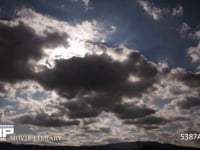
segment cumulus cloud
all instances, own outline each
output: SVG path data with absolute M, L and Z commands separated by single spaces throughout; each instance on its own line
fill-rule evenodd
M 120 118 L 124 118 L 126 116 L 139 117 L 154 113 L 154 110 L 150 109 L 145 106 L 141 106 L 139 107 L 134 105 L 130 108 L 126 105 L 120 104 L 123 96 L 130 97 L 140 97 L 144 94 L 154 90 L 153 85 L 158 79 L 157 78 L 158 71 L 156 67 L 152 62 L 148 62 L 140 53 L 134 51 L 128 55 L 128 59 L 122 62 L 116 61 L 107 55 L 103 53 L 100 55 L 87 55 L 82 58 L 78 57 L 74 57 L 70 59 L 64 60 L 57 60 L 56 63 L 55 68 L 51 69 L 47 69 L 42 72 L 37 74 L 39 83 L 43 85 L 47 89 L 54 90 L 61 96 L 67 99 L 64 105 L 68 111 L 68 116 L 72 118 L 76 118 L 93 117 L 97 116 L 103 111 L 110 111 L 116 113 Z M 128 80 L 130 75 L 136 76 L 140 79 L 135 82 Z M 120 105 L 114 105 L 118 103 Z M 124 108 L 122 110 L 118 108 Z
M 105 55 L 88 55 L 83 58 L 78 57 L 74 57 L 70 59 L 66 60 L 60 60 L 56 61 L 56 65 L 54 69 L 46 70 L 42 72 L 38 75 L 38 80 L 44 85 L 50 88 L 57 89 L 58 93 L 64 94 L 63 91 L 67 94 L 73 94 L 73 92 L 77 93 L 77 91 L 96 91 L 103 92 L 107 90 L 111 92 L 117 92 L 119 93 L 123 92 L 127 94 L 140 95 L 143 91 L 147 90 L 148 87 L 152 85 L 157 73 L 157 69 L 152 63 L 147 61 L 138 53 L 133 52 L 130 56 L 129 60 L 123 63 L 118 62 L 113 60 L 109 57 Z M 141 80 L 138 82 L 132 83 L 128 82 L 128 78 L 129 74 L 132 74 L 139 77 Z M 134 92 L 128 92 L 134 89 Z M 45 77 L 48 76 L 48 78 Z
M 66 23 L 53 20 L 34 12 L 30 10 L 23 9 L 15 14 L 19 17 L 14 21 L 1 21 L 1 36 L 0 40 L 2 49 L 1 59 L 2 71 L 0 75 L 0 79 L 2 82 L 2 89 L 7 88 L 6 92 L 16 87 L 12 100 L 15 96 L 15 101 L 24 112 L 31 110 L 29 106 L 38 104 L 43 100 L 34 98 L 33 94 L 39 91 L 32 90 L 31 94 L 25 94 L 22 89 L 28 93 L 27 86 L 23 87 L 23 82 L 28 82 L 29 79 L 39 83 L 45 89 L 57 93 L 61 100 L 57 102 L 49 100 L 42 102 L 47 107 L 33 107 L 32 111 L 24 114 L 18 114 L 14 112 L 15 117 L 13 119 L 16 123 L 27 124 L 31 124 L 37 126 L 47 126 L 58 127 L 70 125 L 80 125 L 76 118 L 93 118 L 98 116 L 104 112 L 112 113 L 121 119 L 138 118 L 146 116 L 156 112 L 147 105 L 137 105 L 133 103 L 130 108 L 127 104 L 122 103 L 122 97 L 141 97 L 144 93 L 148 93 L 154 90 L 153 85 L 158 79 L 159 72 L 156 65 L 152 62 L 148 61 L 144 56 L 137 51 L 128 49 L 125 47 L 110 48 L 105 45 L 95 45 L 90 42 L 84 45 L 88 52 L 81 56 L 74 55 L 68 58 L 54 59 L 55 65 L 52 69 L 46 65 L 42 65 L 43 69 L 37 73 L 33 69 L 41 59 L 51 57 L 45 51 L 45 49 L 52 49 L 56 51 L 56 47 L 62 46 L 67 50 L 71 45 L 75 37 L 75 31 L 83 32 L 84 37 L 80 37 L 79 42 L 83 41 L 86 42 L 90 39 L 94 39 L 93 37 L 98 34 L 94 23 L 84 22 L 73 27 Z M 19 85 L 12 87 L 7 85 L 15 82 L 15 86 L 19 81 Z M 62 31 L 64 25 L 68 28 Z M 10 66 L 5 70 L 5 64 Z M 77 50 L 83 47 L 76 47 Z M 32 16 L 31 20 L 28 16 Z M 28 21 L 32 21 L 31 25 Z M 84 35 L 87 31 L 87 36 Z M 136 78 L 139 80 L 132 80 Z M 69 120 L 65 118 L 70 118 Z
M 164 74 L 160 82 L 155 85 L 157 89 L 147 96 L 150 96 L 150 99 L 163 99 L 163 103 L 165 103 L 166 100 L 166 104 L 170 102 L 176 101 L 176 99 L 183 100 L 188 98 L 189 97 L 194 97 L 194 96 L 198 97 L 198 90 L 200 85 L 199 82 L 199 73 L 197 73 L 189 72 L 182 68 L 173 68 L 175 69 L 171 69 L 169 73 L 168 71 L 167 74 Z M 174 107 L 175 106 L 177 105 L 173 103 Z

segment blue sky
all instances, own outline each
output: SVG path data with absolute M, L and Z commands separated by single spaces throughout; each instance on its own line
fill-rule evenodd
M 200 127 L 199 116 L 200 99 L 199 95 L 200 79 L 200 42 L 199 1 L 175 0 L 165 0 L 161 1 L 149 0 L 65 0 L 33 0 L 27 1 L 23 0 L 15 1 L 0 0 L 0 78 L 0 106 L 8 121 L 17 125 L 16 134 L 27 134 L 34 133 L 40 135 L 45 133 L 62 135 L 66 140 L 64 144 L 74 145 L 108 143 L 112 141 L 135 141 L 139 136 L 143 140 L 150 140 L 168 142 L 175 144 L 182 144 L 200 146 L 194 142 L 184 143 L 180 141 L 180 133 L 190 130 L 197 133 Z

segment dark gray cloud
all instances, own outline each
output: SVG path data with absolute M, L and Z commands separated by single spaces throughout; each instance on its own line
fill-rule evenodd
M 111 128 L 107 127 L 100 127 L 96 129 L 86 128 L 85 128 L 82 130 L 86 133 L 104 133 L 108 134 L 112 132 Z
M 168 118 L 156 116 L 150 115 L 149 116 L 145 116 L 145 117 L 132 120 L 125 120 L 124 123 L 126 124 L 130 124 L 135 125 L 140 128 L 142 128 L 146 130 L 152 129 L 156 129 L 168 124 L 171 123 L 179 121 L 185 121 L 189 119 L 190 118 L 179 116 L 180 117 L 176 117 Z
M 29 79 L 33 78 L 33 74 L 31 70 L 31 66 L 29 63 L 29 59 L 38 60 L 44 55 L 42 51 L 42 48 L 46 47 L 47 48 L 53 48 L 61 44 L 68 44 L 63 40 L 65 40 L 67 36 L 66 34 L 52 33 L 44 33 L 44 36 L 40 36 L 36 34 L 32 28 L 26 26 L 25 24 L 21 23 L 15 26 L 11 26 L 0 23 L 0 71 L 1 69 L 0 76 L 0 81 L 15 82 L 21 80 Z
M 87 126 L 91 124 L 93 124 L 99 121 L 102 121 L 98 118 L 84 118 L 86 119 L 82 119 L 83 126 Z
M 92 91 L 99 92 L 114 93 L 112 94 L 119 93 L 120 95 L 131 96 L 141 96 L 142 93 L 147 91 L 148 88 L 152 86 L 156 79 L 157 72 L 157 68 L 146 60 L 139 53 L 133 52 L 130 56 L 128 61 L 121 63 L 117 61 L 112 60 L 109 56 L 103 55 L 88 55 L 83 58 L 76 57 L 66 60 L 57 60 L 55 68 L 51 69 L 52 70 L 47 70 L 39 74 L 38 79 L 42 85 L 46 86 L 49 89 L 54 89 L 62 96 L 69 98 L 76 96 L 76 94 L 81 92 L 85 93 Z M 133 83 L 128 81 L 128 75 L 132 74 L 140 78 L 140 81 Z
M 81 101 L 82 100 L 74 102 L 69 102 L 65 104 L 65 107 L 69 110 L 67 114 L 69 116 L 67 117 L 74 118 L 80 118 L 91 117 L 95 117 L 99 115 L 100 114 L 100 110 L 96 109 L 93 107 L 91 107 L 91 105 Z
M 57 60 L 56 63 L 55 68 L 44 71 L 38 74 L 38 81 L 48 89 L 54 90 L 61 96 L 74 101 L 67 101 L 61 104 L 65 106 L 68 111 L 67 115 L 71 118 L 76 118 L 95 117 L 99 115 L 102 111 L 113 112 L 120 118 L 135 118 L 144 116 L 156 112 L 152 109 L 148 108 L 145 106 L 138 107 L 133 104 L 132 108 L 127 107 L 123 104 L 121 104 L 122 96 L 129 97 L 140 97 L 143 93 L 148 92 L 154 90 L 153 85 L 158 79 L 157 78 L 158 72 L 156 66 L 152 63 L 148 62 L 140 53 L 136 52 L 132 52 L 127 60 L 123 62 L 115 61 L 109 56 L 104 54 L 100 55 L 87 55 L 83 58 L 76 57 L 66 60 Z M 140 79 L 137 81 L 129 81 L 128 79 L 130 75 L 138 77 Z
M 177 69 L 176 71 L 175 69 L 173 76 L 172 74 L 172 78 L 177 80 L 192 88 L 196 88 L 200 87 L 200 74 L 198 73 L 196 73 L 188 72 L 182 69 L 180 70 L 181 69 Z
M 59 96 L 66 98 L 66 102 L 60 104 L 58 114 L 54 113 L 50 116 L 43 112 L 37 112 L 36 116 L 30 114 L 15 118 L 15 121 L 26 124 L 31 124 L 41 126 L 58 126 L 79 124 L 75 121 L 62 121 L 59 117 L 67 116 L 70 118 L 92 118 L 98 116 L 102 111 L 114 113 L 118 117 L 122 119 L 137 118 L 155 113 L 156 111 L 146 106 L 137 106 L 131 103 L 131 107 L 121 103 L 123 96 L 131 98 L 134 97 L 141 97 L 143 93 L 154 91 L 153 84 L 157 81 L 158 73 L 157 67 L 138 52 L 134 51 L 127 55 L 128 59 L 122 62 L 116 60 L 104 53 L 100 55 L 87 55 L 83 58 L 75 57 L 65 60 L 55 60 L 55 67 L 51 69 L 46 68 L 43 72 L 37 73 L 33 72 L 31 68 L 34 67 L 28 62 L 32 59 L 37 61 L 45 55 L 42 50 L 44 48 L 54 48 L 60 45 L 67 46 L 66 39 L 68 37 L 66 33 L 51 33 L 44 31 L 42 36 L 37 35 L 33 29 L 20 22 L 17 26 L 11 26 L 0 23 L 0 46 L 1 50 L 0 55 L 0 67 L 1 71 L 0 76 L 0 81 L 9 82 L 16 82 L 28 79 L 37 81 L 48 90 L 56 91 Z M 111 49 L 120 55 L 125 55 L 122 50 L 117 49 Z M 129 76 L 135 76 L 139 81 L 130 81 Z M 108 48 L 105 45 L 104 48 Z
M 191 109 L 189 108 L 200 106 L 200 97 L 187 97 L 183 100 L 177 101 L 177 103 L 176 103 L 179 108 L 182 109 Z
M 21 23 L 18 25 L 13 27 L 2 24 L 0 24 L 0 46 L 1 50 L 0 55 L 0 69 L 2 70 L 0 74 L 0 81 L 15 82 L 30 79 L 37 81 L 48 90 L 56 91 L 59 96 L 66 98 L 66 102 L 60 102 L 58 106 L 54 106 L 60 109 L 57 113 L 53 113 L 49 115 L 43 111 L 39 111 L 34 114 L 26 114 L 13 119 L 17 122 L 25 124 L 31 124 L 39 126 L 50 126 L 55 127 L 71 125 L 79 125 L 79 121 L 73 119 L 86 118 L 95 118 L 103 112 L 111 113 L 121 119 L 125 120 L 124 122 L 128 124 L 131 123 L 147 129 L 153 128 L 157 128 L 165 123 L 171 122 L 169 120 L 164 118 L 150 116 L 157 111 L 147 105 L 137 105 L 133 103 L 122 103 L 122 97 L 132 98 L 135 97 L 139 98 L 145 93 L 146 93 L 156 90 L 152 85 L 160 80 L 160 75 L 156 65 L 148 61 L 143 55 L 133 50 L 125 61 L 118 61 L 109 56 L 105 53 L 98 55 L 94 54 L 83 57 L 75 57 L 65 60 L 55 60 L 55 67 L 51 69 L 46 68 L 43 72 L 37 73 L 32 72 L 31 68 L 32 66 L 28 63 L 30 59 L 39 60 L 44 56 L 41 48 L 54 48 L 60 45 L 67 45 L 66 40 L 68 34 L 53 33 L 43 32 L 44 36 L 37 35 L 33 29 Z M 176 79 L 191 87 L 197 87 L 199 75 L 185 72 L 184 74 L 175 74 Z M 113 49 L 112 50 L 121 55 L 124 55 L 123 50 L 119 51 L 119 48 Z M 130 75 L 139 79 L 134 81 L 129 80 Z M 67 120 L 63 119 L 64 115 L 73 120 Z M 188 104 L 179 104 L 183 107 L 186 107 L 184 105 L 192 106 Z M 99 132 L 104 132 L 100 128 Z M 105 50 L 108 47 L 104 46 Z
M 49 115 L 42 110 L 32 113 L 30 111 L 28 114 L 22 115 L 15 118 L 14 121 L 22 124 L 29 124 L 38 126 L 51 127 L 57 127 L 66 126 L 79 125 L 79 121 L 77 120 L 66 120 L 63 118 L 53 117 L 55 116 Z
M 124 122 L 128 124 L 143 125 L 160 125 L 165 124 L 169 122 L 169 120 L 162 117 L 152 116 L 147 116 L 149 117 L 145 117 L 140 119 L 132 120 L 128 120 Z
M 195 87 L 200 87 L 200 74 L 198 73 L 187 73 L 184 75 L 183 76 L 181 79 L 181 81 L 182 81 L 187 85 L 191 87 L 197 88 Z
M 126 78 L 127 74 L 124 74 L 124 69 L 122 65 L 120 63 L 116 62 L 112 62 L 112 61 L 109 57 L 105 56 L 87 56 L 84 58 L 74 57 L 70 59 L 66 60 L 58 60 L 54 69 L 50 70 L 47 70 L 41 73 L 39 78 L 42 84 L 47 86 L 47 87 L 52 89 L 56 89 L 60 95 L 66 96 L 69 97 L 67 95 L 73 96 L 75 95 L 82 90 L 85 91 L 89 91 L 93 90 L 98 91 L 109 89 L 115 85 L 117 85 L 124 81 Z M 45 77 L 48 76 L 48 78 Z
M 122 119 L 132 119 L 139 118 L 147 116 L 156 112 L 157 111 L 144 105 L 142 106 L 137 106 L 131 103 L 127 103 L 125 104 L 116 104 L 112 109 L 112 110 L 116 115 L 118 117 Z
M 65 109 L 69 110 L 67 112 L 68 117 L 73 118 L 90 118 L 98 116 L 101 112 L 110 112 L 115 114 L 118 118 L 123 119 L 132 119 L 139 118 L 147 116 L 156 112 L 157 111 L 145 105 L 139 106 L 138 106 L 133 103 L 125 103 L 127 104 L 119 103 L 115 103 L 115 101 L 111 101 L 110 103 L 109 99 L 101 99 L 102 102 L 100 104 L 97 102 L 94 101 L 97 99 L 93 99 L 94 102 L 92 103 L 97 103 L 94 105 L 90 102 L 93 100 L 91 99 L 90 98 L 91 101 L 85 101 L 85 99 L 79 99 L 76 101 L 71 101 L 61 104 L 65 106 L 64 110 Z M 110 105 L 102 105 L 102 103 L 106 103 L 106 102 Z
M 6 92 L 5 88 L 3 83 L 0 83 L 0 92 Z

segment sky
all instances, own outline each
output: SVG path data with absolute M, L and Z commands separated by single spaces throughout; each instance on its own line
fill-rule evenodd
M 164 0 L 160 1 L 152 0 L 37 0 L 0 0 L 0 99 L 1 121 L 15 124 L 15 135 L 61 135 L 63 139 L 61 145 L 88 145 L 105 144 L 118 142 L 143 141 L 150 141 L 165 142 L 174 144 L 199 147 L 199 141 L 180 141 L 180 133 L 200 133 L 200 31 L 199 10 L 200 4 L 199 0 Z

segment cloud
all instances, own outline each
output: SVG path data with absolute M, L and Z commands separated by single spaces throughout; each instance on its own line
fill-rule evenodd
M 71 26 L 65 22 L 59 22 L 29 10 L 24 9 L 17 12 L 18 18 L 14 21 L 2 22 L 2 31 L 5 35 L 6 39 L 0 38 L 5 52 L 1 56 L 4 61 L 2 65 L 2 69 L 5 64 L 12 65 L 6 70 L 1 70 L 0 79 L 6 92 L 13 104 L 11 106 L 7 101 L 6 112 L 6 116 L 17 124 L 32 125 L 40 127 L 52 127 L 57 128 L 65 126 L 80 126 L 80 120 L 91 118 L 91 120 L 106 112 L 121 120 L 140 118 L 150 115 L 157 111 L 149 105 L 140 105 L 133 102 L 128 104 L 123 103 L 123 96 L 131 99 L 135 97 L 141 98 L 144 93 L 149 93 L 155 90 L 153 86 L 155 82 L 159 82 L 159 71 L 156 64 L 148 60 L 139 52 L 135 50 L 131 50 L 123 46 L 112 48 L 105 45 L 93 44 L 96 39 L 100 33 L 95 22 L 86 21 L 76 25 Z M 54 59 L 55 66 L 51 68 L 44 64 L 39 64 L 43 67 L 40 71 L 36 71 L 32 68 L 38 67 L 38 63 L 45 58 L 49 62 L 50 55 L 45 50 L 57 51 L 62 45 L 67 52 L 70 46 L 76 49 L 73 52 L 81 50 L 83 47 L 88 51 L 83 55 L 73 55 L 67 58 L 60 58 Z M 91 128 L 92 129 L 84 132 L 93 133 L 91 132 L 106 133 L 111 132 L 108 127 L 100 127 L 95 129 Z M 77 32 L 84 34 L 76 41 Z M 35 81 L 41 87 L 36 90 L 34 84 Z M 83 45 L 77 47 L 73 47 L 73 42 Z M 9 40 L 15 44 L 9 45 L 5 42 Z M 51 96 L 50 92 L 56 93 L 56 97 Z M 1 74 L 5 74 L 5 79 L 1 78 Z M 32 19 L 26 17 L 28 13 Z M 11 51 L 16 55 L 9 55 Z M 111 27 L 114 31 L 116 27 Z M 19 72 L 20 76 L 15 75 Z M 36 95 L 38 92 L 43 94 Z M 27 76 L 26 72 L 30 73 Z M 46 93 L 48 96 L 44 96 Z
M 44 48 L 45 57 L 44 57 L 39 61 L 38 61 L 36 66 L 35 67 L 36 72 L 42 71 L 44 66 L 48 66 L 49 68 L 53 68 L 55 64 L 54 60 L 59 59 L 66 59 L 70 58 L 74 56 L 83 57 L 88 53 L 90 53 L 86 47 L 89 43 L 97 43 L 102 41 L 106 42 L 107 38 L 114 32 L 115 32 L 115 26 L 110 26 L 106 28 L 103 24 L 104 23 L 99 22 L 96 20 L 85 20 L 81 22 L 74 24 L 68 22 L 56 20 L 56 19 L 49 16 L 46 16 L 29 9 L 24 8 L 17 11 L 16 12 L 15 16 L 15 20 L 11 20 L 6 24 L 15 25 L 19 22 L 23 22 L 27 26 L 32 28 L 37 35 L 44 36 L 45 36 L 46 31 L 48 33 L 53 33 L 66 34 L 69 36 L 64 40 L 66 41 L 68 45 L 64 45 L 60 44 L 58 47 L 52 48 Z
M 116 114 L 116 116 L 122 119 L 130 119 L 141 118 L 147 116 L 156 112 L 155 110 L 144 105 L 142 106 L 137 106 L 131 103 L 128 103 L 124 104 L 117 104 L 112 108 L 114 113 Z
M 184 38 L 188 36 L 188 31 L 191 29 L 189 25 L 185 22 L 181 23 L 183 24 L 180 24 L 178 31 L 182 39 L 183 38 Z
M 195 87 L 194 88 L 196 87 L 197 89 L 200 85 L 200 80 L 199 82 L 200 76 L 200 74 L 198 73 L 186 73 L 182 78 L 181 80 L 187 85 L 191 87 Z
M 198 41 L 198 44 L 195 46 L 191 46 L 188 48 L 188 52 L 187 53 L 191 58 L 192 63 L 196 63 L 199 64 L 200 60 L 200 31 L 198 30 L 194 31 L 190 31 L 192 32 L 188 33 L 188 38 L 191 40 Z
M 137 1 L 138 3 L 144 10 L 148 15 L 152 16 L 155 21 L 157 21 L 161 20 L 164 16 L 169 15 L 174 16 L 172 17 L 178 16 L 182 16 L 183 12 L 183 8 L 182 5 L 178 5 L 177 7 L 171 9 L 169 8 L 160 8 L 155 6 L 155 4 L 150 2 L 151 1 L 145 0 L 139 0 Z
M 188 24 L 184 22 L 184 23 L 181 24 L 178 30 L 178 31 L 180 34 L 181 38 L 185 38 L 189 41 L 193 43 L 197 43 L 196 45 L 192 45 L 187 48 L 187 54 L 191 59 L 191 63 L 193 63 L 193 65 L 196 65 L 196 71 L 199 72 L 200 68 L 200 31 L 198 27 L 198 25 L 196 29 L 192 29 Z
M 159 21 L 163 16 L 163 15 L 168 14 L 170 10 L 167 8 L 159 9 L 161 8 L 156 7 L 154 3 L 150 3 L 149 1 L 139 0 L 137 1 L 139 4 L 145 11 L 148 15 L 152 16 L 155 21 Z
M 113 58 L 109 56 L 104 53 L 98 55 L 96 54 L 87 55 L 82 58 L 78 57 L 74 57 L 70 59 L 64 60 L 57 60 L 54 69 L 47 69 L 37 74 L 37 81 L 47 89 L 56 91 L 60 96 L 66 98 L 67 101 L 60 104 L 65 106 L 68 111 L 68 117 L 73 118 L 95 117 L 99 115 L 102 111 L 115 112 L 120 118 L 124 118 L 125 115 L 135 117 L 139 117 L 147 115 L 154 112 L 154 110 L 142 106 L 138 107 L 133 104 L 132 108 L 126 107 L 126 105 L 120 104 L 122 106 L 114 105 L 121 102 L 123 96 L 128 97 L 140 97 L 144 94 L 154 90 L 153 85 L 157 80 L 158 71 L 156 67 L 152 62 L 148 62 L 140 53 L 134 51 L 127 55 L 128 59 L 122 62 L 114 60 Z M 136 81 L 130 81 L 129 79 L 130 75 L 135 76 L 140 79 Z M 124 108 L 122 112 L 118 112 L 118 107 Z M 109 49 L 111 51 L 115 51 L 119 49 Z M 111 107 L 115 106 L 115 108 Z
M 173 78 L 181 82 L 189 87 L 194 88 L 198 88 L 200 85 L 200 74 L 198 73 L 194 73 L 185 71 L 184 69 L 178 68 L 176 69 L 174 69 L 172 75 L 171 73 L 171 78 Z
M 152 115 L 151 115 L 141 118 L 133 120 L 125 120 L 124 122 L 125 124 L 136 125 L 138 128 L 142 128 L 146 130 L 153 129 L 158 129 L 164 126 L 168 126 L 167 125 L 177 121 L 185 121 L 189 119 L 186 117 L 176 117 L 168 118 Z
M 95 117 L 99 115 L 100 114 L 100 110 L 96 109 L 90 106 L 92 105 L 85 103 L 81 101 L 75 101 L 77 102 L 73 101 L 74 102 L 70 101 L 72 102 L 65 103 L 65 106 L 68 110 L 68 114 L 67 112 L 68 117 L 73 118 L 82 118 Z
M 90 0 L 82 0 L 86 7 L 88 7 L 90 2 Z
M 37 34 L 42 35 L 43 35 L 43 31 L 47 31 L 51 33 L 53 32 L 64 33 L 68 33 L 70 41 L 71 40 L 77 40 L 80 42 L 93 41 L 91 42 L 99 41 L 106 38 L 110 33 L 109 32 L 105 32 L 106 28 L 104 27 L 102 23 L 101 23 L 96 20 L 90 20 L 92 21 L 87 20 L 77 23 L 73 25 L 69 22 L 63 21 L 58 20 L 52 17 L 43 15 L 34 11 L 31 9 L 24 8 L 17 11 L 16 12 L 15 16 L 16 16 L 15 20 L 11 20 L 10 23 L 15 24 L 16 24 L 16 21 L 19 21 L 34 29 Z
M 190 72 L 180 68 L 171 69 L 166 63 L 155 63 L 150 61 L 146 58 L 138 51 L 121 46 L 117 47 L 108 47 L 107 45 L 95 44 L 104 39 L 108 35 L 103 33 L 104 29 L 97 21 L 84 21 L 73 25 L 67 22 L 57 20 L 50 17 L 44 16 L 31 10 L 24 9 L 17 12 L 18 17 L 14 20 L 6 21 L 1 21 L 0 28 L 0 46 L 2 50 L 0 53 L 1 62 L 0 67 L 1 71 L 0 76 L 0 98 L 5 111 L 6 116 L 17 124 L 32 125 L 37 126 L 40 133 L 40 127 L 50 127 L 57 132 L 69 133 L 70 142 L 76 140 L 81 143 L 98 142 L 99 138 L 109 134 L 105 139 L 117 139 L 121 141 L 126 138 L 132 141 L 133 135 L 138 135 L 149 136 L 150 128 L 159 131 L 164 130 L 164 128 L 171 128 L 168 126 L 178 120 L 182 123 L 185 119 L 181 113 L 183 110 L 193 108 L 198 102 L 199 74 Z M 163 10 L 155 9 L 153 4 L 149 6 L 158 13 L 152 12 L 151 16 L 155 19 L 161 19 L 164 14 Z M 43 59 L 51 65 L 50 59 L 56 64 L 52 67 L 48 67 L 48 65 L 39 63 Z M 38 67 L 38 63 L 42 68 L 39 72 L 35 71 L 31 68 Z M 182 29 L 183 32 L 189 32 L 185 23 Z M 85 140 L 77 136 L 82 134 L 87 135 Z M 116 30 L 115 26 L 109 26 L 112 32 Z M 52 52 L 55 56 L 59 55 L 68 57 L 52 57 Z M 167 108 L 167 104 L 174 104 L 172 108 Z M 181 116 L 179 117 L 170 118 L 171 116 Z M 174 109 L 174 107 L 180 107 L 181 109 Z M 71 129 L 61 128 L 67 126 Z M 138 130 L 139 127 L 146 130 Z
M 45 112 L 43 111 L 45 110 L 39 110 L 35 112 L 30 112 L 27 114 L 21 115 L 14 118 L 13 120 L 18 123 L 25 124 L 40 126 L 47 127 L 55 127 L 68 126 L 79 125 L 79 121 L 77 120 L 67 120 L 63 118 L 58 118 L 50 115 Z
M 33 76 L 31 68 L 32 68 L 32 64 L 29 62 L 39 60 L 44 55 L 42 49 L 43 48 L 53 48 L 58 46 L 59 45 L 67 44 L 64 40 L 68 36 L 65 34 L 60 35 L 59 33 L 47 33 L 49 32 L 44 33 L 44 36 L 39 36 L 35 33 L 33 29 L 29 27 L 22 23 L 19 23 L 19 24 L 15 26 L 11 26 L 1 23 L 0 24 L 0 50 L 1 48 L 0 57 L 0 71 L 1 69 L 0 77 L 0 81 L 15 82 L 21 80 L 29 79 Z
M 172 16 L 179 16 L 183 15 L 183 9 L 182 5 L 178 5 L 177 7 L 172 9 Z
M 200 106 L 200 97 L 186 97 L 185 99 L 177 101 L 176 105 L 181 109 L 189 109 L 193 107 L 197 107 Z
M 91 91 L 102 92 L 121 93 L 127 95 L 139 96 L 141 93 L 146 91 L 149 86 L 150 88 L 155 80 L 156 80 L 157 70 L 153 63 L 146 61 L 143 56 L 136 52 L 132 52 L 128 60 L 123 63 L 118 62 L 113 60 L 110 57 L 103 54 L 101 55 L 88 55 L 83 58 L 78 57 L 74 57 L 70 59 L 64 60 L 57 60 L 55 68 L 44 71 L 38 74 L 38 81 L 43 85 L 49 88 L 54 89 L 62 95 L 70 95 L 72 96 L 80 91 L 85 92 Z M 129 75 L 134 75 L 139 77 L 141 81 L 135 82 L 129 82 L 128 79 Z M 48 76 L 48 78 L 45 77 Z
M 142 125 L 162 125 L 168 123 L 168 120 L 164 118 L 155 116 L 147 116 L 149 117 L 144 117 L 140 119 L 134 120 L 125 121 L 125 123 L 127 123 L 130 124 L 128 123 L 134 124 L 139 126 Z
M 197 46 L 192 46 L 188 48 L 188 54 L 191 58 L 193 63 L 199 63 L 200 61 L 200 44 L 199 42 Z
M 110 134 L 112 132 L 111 128 L 107 127 L 101 127 L 97 128 L 94 128 L 96 129 L 90 128 L 86 129 L 88 128 L 84 129 L 83 128 L 83 132 L 88 133 L 101 133 Z
M 81 2 L 83 5 L 86 11 L 87 10 L 89 9 L 90 1 L 91 0 L 72 0 L 72 2 L 77 2 L 75 3 Z
M 184 22 L 179 26 L 178 31 L 179 33 L 181 38 L 185 38 L 186 39 L 190 42 L 194 43 L 198 43 L 195 45 L 190 45 L 187 49 L 187 54 L 191 59 L 191 63 L 193 63 L 193 65 L 196 65 L 196 71 L 199 72 L 200 68 L 200 31 L 198 27 L 198 25 L 196 29 L 192 29 L 186 22 Z

